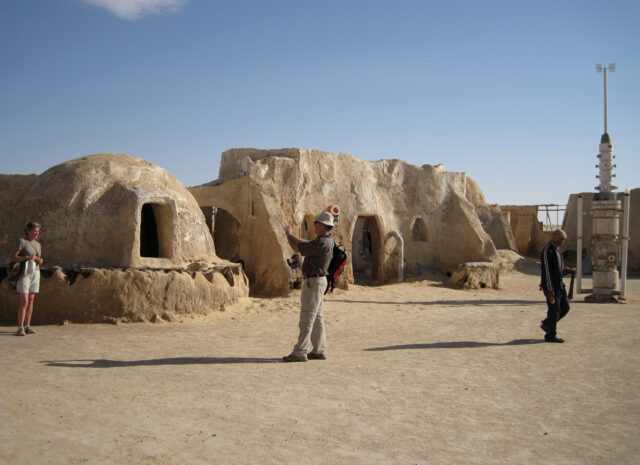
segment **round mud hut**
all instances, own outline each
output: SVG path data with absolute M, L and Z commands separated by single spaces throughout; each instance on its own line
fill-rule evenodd
M 14 189 L 15 195 L 2 210 L 3 219 L 0 232 L 3 254 L 8 259 L 27 221 L 42 223 L 41 240 L 45 262 L 42 268 L 41 295 L 37 298 L 33 321 L 50 323 L 66 320 L 86 322 L 117 321 L 171 320 L 188 313 L 207 313 L 248 294 L 248 284 L 241 266 L 219 259 L 216 255 L 212 236 L 200 207 L 187 189 L 175 178 L 157 165 L 124 154 L 99 154 L 79 158 L 58 165 L 35 177 L 23 177 L 22 187 L 2 176 Z M 1 320 L 14 320 L 18 301 L 9 265 L 0 282 Z

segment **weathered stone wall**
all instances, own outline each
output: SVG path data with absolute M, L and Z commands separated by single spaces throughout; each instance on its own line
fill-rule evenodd
M 0 224 L 0 234 L 2 234 L 2 229 L 6 227 L 8 223 L 12 223 L 12 218 L 19 214 L 15 209 L 19 200 L 24 198 L 37 177 L 35 174 L 27 175 L 20 175 L 0 174 L 0 217 L 5 224 Z M 21 229 L 19 232 L 21 237 L 25 234 Z M 26 222 L 22 225 L 23 229 Z M 15 241 L 17 244 L 17 237 Z
M 475 180 L 467 176 L 466 179 L 466 198 L 473 206 L 477 208 L 486 206 L 486 201 L 483 193 L 480 187 Z
M 240 298 L 248 295 L 248 281 L 240 265 L 230 264 L 202 270 L 170 269 L 162 270 L 86 268 L 81 270 L 65 270 L 59 267 L 41 270 L 41 291 L 36 297 L 33 318 L 33 324 L 54 324 L 68 321 L 80 323 L 127 322 L 155 321 L 159 318 L 170 321 L 188 314 L 206 314 L 236 302 Z M 15 324 L 18 305 L 18 295 L 16 291 L 16 279 L 10 279 L 5 268 L 0 268 L 0 323 Z
M 538 207 L 535 205 L 526 206 L 500 205 L 500 209 L 504 212 L 509 212 L 510 218 L 511 229 L 515 238 L 517 250 L 521 255 L 532 257 L 538 257 L 544 246 L 550 239 L 550 232 L 543 231 L 542 223 L 538 219 Z
M 456 267 L 449 278 L 450 283 L 464 289 L 469 289 L 492 288 L 496 289 L 500 288 L 499 277 L 501 266 L 500 262 L 467 262 Z
M 253 293 L 261 295 L 279 295 L 288 292 L 291 273 L 286 261 L 292 253 L 283 233 L 283 225 L 291 224 L 300 236 L 310 238 L 309 225 L 313 223 L 313 216 L 333 204 L 340 205 L 341 213 L 333 234 L 338 243 L 343 244 L 351 258 L 357 219 L 366 219 L 372 238 L 371 279 L 379 283 L 392 281 L 397 278 L 398 242 L 391 232 L 396 230 L 404 239 L 407 268 L 414 265 L 447 271 L 465 261 L 490 261 L 497 258 L 496 250 L 488 234 L 483 230 L 473 205 L 467 197 L 469 185 L 475 186 L 470 194 L 475 203 L 481 204 L 484 200 L 478 187 L 463 173 L 446 172 L 442 166 L 423 165 L 419 167 L 397 160 L 361 161 L 350 155 L 299 149 L 262 150 L 252 149 L 233 149 L 222 154 L 219 181 L 189 189 L 201 206 L 214 206 L 224 211 L 227 219 L 223 225 L 216 217 L 214 237 L 217 252 L 227 259 L 224 250 L 234 250 L 235 259 L 244 261 Z M 344 282 L 353 282 L 353 271 L 350 258 L 344 274 Z M 234 238 L 234 244 L 228 247 L 218 240 L 219 235 Z
M 499 206 L 479 206 L 475 208 L 478 216 L 485 231 L 488 233 L 497 249 L 517 250 L 517 244 L 511 228 L 510 217 L 510 212 L 505 212 L 501 211 Z
M 474 209 L 468 209 L 464 198 L 456 193 L 452 192 L 441 223 L 440 233 L 438 237 L 439 248 L 442 252 L 439 259 L 440 271 L 446 272 L 466 262 L 477 262 L 488 261 L 485 257 L 497 260 L 497 253 L 492 241 L 484 230 Z

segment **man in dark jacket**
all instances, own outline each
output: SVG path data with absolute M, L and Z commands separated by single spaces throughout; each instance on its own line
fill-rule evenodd
M 550 241 L 543 249 L 541 253 L 541 282 L 540 286 L 546 298 L 548 309 L 546 319 L 542 320 L 540 326 L 545 332 L 545 342 L 562 343 L 564 340 L 556 336 L 556 330 L 557 322 L 564 317 L 568 313 L 570 308 L 565 286 L 562 280 L 564 272 L 571 272 L 575 273 L 575 269 L 564 266 L 562 255 L 560 249 L 567 237 L 565 231 L 558 229 L 552 232 Z
M 334 242 L 330 232 L 334 225 L 332 213 L 323 212 L 315 217 L 314 228 L 317 237 L 310 241 L 294 236 L 292 228 L 288 225 L 284 228 L 289 243 L 294 250 L 305 257 L 302 266 L 304 281 L 302 285 L 300 321 L 299 326 L 300 330 L 298 340 L 291 354 L 282 358 L 286 362 L 305 362 L 309 359 L 326 360 L 326 340 L 322 307 L 327 283 L 328 267 L 333 255 Z

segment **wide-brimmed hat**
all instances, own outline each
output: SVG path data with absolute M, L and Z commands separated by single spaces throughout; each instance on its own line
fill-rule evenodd
M 327 226 L 332 227 L 334 226 L 334 219 L 332 214 L 326 211 L 321 213 L 315 217 L 315 222 L 319 222 Z

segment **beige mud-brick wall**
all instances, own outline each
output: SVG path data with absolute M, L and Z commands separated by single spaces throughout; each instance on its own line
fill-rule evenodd
M 280 295 L 287 293 L 291 272 L 286 261 L 293 254 L 282 231 L 284 224 L 291 224 L 298 235 L 304 238 L 306 219 L 334 204 L 340 205 L 341 212 L 336 226 L 332 232 L 337 242 L 345 246 L 349 257 L 343 278 L 347 282 L 353 282 L 353 254 L 360 253 L 361 231 L 358 219 L 366 219 L 373 230 L 371 268 L 372 279 L 381 283 L 395 281 L 397 277 L 398 251 L 396 241 L 390 233 L 395 230 L 402 236 L 405 246 L 406 272 L 412 267 L 425 267 L 445 271 L 458 264 L 453 261 L 491 261 L 498 258 L 493 244 L 481 225 L 469 196 L 477 205 L 484 202 L 481 190 L 463 173 L 446 172 L 442 166 L 424 165 L 420 167 L 397 160 L 361 161 L 350 155 L 293 148 L 275 150 L 233 149 L 223 153 L 218 180 L 205 185 L 189 188 L 199 205 L 220 207 L 236 222 L 235 233 L 238 239 L 238 257 L 245 265 L 253 293 L 263 295 Z M 443 229 L 462 229 L 469 245 L 465 247 L 467 255 L 458 252 L 459 245 L 442 237 Z M 225 246 L 216 238 L 226 226 L 220 224 L 216 217 L 214 237 L 218 251 Z M 447 215 L 452 195 L 456 195 L 456 215 Z M 455 223 L 445 225 L 445 218 Z
M 187 270 L 183 269 L 161 270 L 85 268 L 79 271 L 67 270 L 57 267 L 42 270 L 40 292 L 37 298 L 33 321 L 36 324 L 54 324 L 68 321 L 80 323 L 127 322 L 155 321 L 158 317 L 171 322 L 192 314 L 204 314 L 221 309 L 248 295 L 248 282 L 240 265 L 226 264 L 203 270 Z M 18 299 L 15 287 L 16 282 L 5 275 L 3 267 L 0 271 L 0 323 L 15 323 Z
M 510 221 L 511 227 L 515 240 L 518 252 L 524 256 L 537 257 L 549 239 L 549 233 L 544 231 L 541 223 L 538 219 L 538 207 L 535 205 L 517 206 L 511 205 L 499 205 L 502 211 L 510 213 Z
M 492 206 L 482 206 L 476 207 L 476 211 L 480 219 L 482 225 L 484 229 L 491 238 L 496 248 L 497 249 L 518 250 L 517 244 L 511 228 L 510 213 L 501 211 L 499 206 L 496 205 Z

